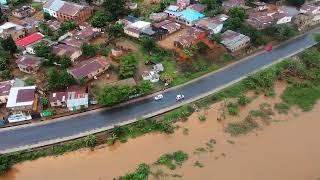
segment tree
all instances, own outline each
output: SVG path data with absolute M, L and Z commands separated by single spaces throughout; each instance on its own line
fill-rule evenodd
M 145 37 L 147 36 L 141 38 L 141 45 L 144 50 L 148 52 L 149 52 L 153 51 L 156 47 L 156 43 L 154 39 L 149 37 Z
M 12 37 L 11 36 L 7 37 L 8 38 L 2 40 L 1 45 L 4 50 L 10 52 L 10 54 L 15 54 L 13 53 L 17 52 L 17 47 Z
M 165 72 L 161 74 L 160 77 L 161 80 L 166 83 L 171 84 L 174 79 L 174 78 L 173 74 Z
M 77 26 L 77 24 L 73 21 L 66 21 L 62 23 L 59 30 L 58 31 L 58 35 L 61 36 L 67 32 L 72 30 L 76 28 Z
M 305 2 L 305 0 L 287 0 L 288 4 L 298 7 L 301 7 Z
M 124 85 L 116 85 L 114 86 L 108 86 L 102 89 L 98 94 L 98 102 L 103 105 L 114 105 L 114 104 L 128 100 L 129 100 L 129 97 L 138 93 L 136 88 L 132 86 Z
M 115 24 L 109 26 L 108 33 L 110 38 L 116 38 L 121 37 L 124 33 L 123 25 L 119 23 L 115 23 Z
M 152 91 L 153 90 L 153 86 L 151 82 L 149 81 L 144 81 L 137 86 L 137 90 L 139 94 L 146 94 Z
M 105 9 L 111 13 L 112 13 L 113 17 L 113 19 L 114 21 L 117 17 L 125 12 L 125 0 L 105 0 L 104 7 L 105 5 Z
M 61 66 L 62 69 L 65 69 L 72 66 L 72 60 L 71 62 L 70 58 L 66 57 L 61 57 L 63 58 L 60 58 L 59 62 Z
M 108 22 L 112 21 L 113 18 L 111 13 L 108 11 L 99 11 L 95 13 L 91 20 L 91 25 L 94 27 L 101 28 L 105 27 L 108 23 Z
M 216 42 L 220 43 L 222 40 L 221 33 L 216 33 L 218 34 L 211 34 L 209 39 Z
M 59 71 L 54 68 L 50 68 L 47 75 L 48 77 L 48 85 L 50 89 L 63 89 L 75 83 L 75 81 L 73 77 L 65 70 L 61 71 Z
M 288 39 L 296 35 L 297 32 L 296 31 L 293 27 L 285 24 L 281 25 L 278 25 L 267 29 L 266 32 L 271 35 L 275 36 L 278 40 L 283 41 Z
M 41 33 L 48 36 L 52 36 L 53 34 L 53 32 L 49 26 L 46 22 L 40 22 L 39 24 L 39 28 Z
M 257 31 L 257 30 L 250 26 L 244 25 L 243 24 L 240 28 L 240 32 L 245 35 L 249 36 L 253 45 L 258 46 L 260 46 L 266 44 L 267 40 L 266 39 L 263 35 L 261 31 Z
M 204 3 L 207 7 L 207 8 L 206 12 L 205 12 L 207 16 L 212 17 L 216 15 L 221 14 L 223 11 L 222 5 L 222 1 L 220 0 L 202 0 L 200 1 L 203 5 Z
M 44 20 L 46 20 L 47 21 L 52 19 L 51 15 L 49 13 L 45 12 L 43 14 Z
M 129 54 L 125 56 L 123 56 L 120 60 L 119 69 L 119 73 L 120 77 L 124 79 L 127 78 L 133 77 L 134 74 L 137 68 L 137 64 L 138 62 L 136 58 L 133 54 Z
M 247 15 L 245 9 L 237 7 L 230 9 L 229 13 L 228 14 L 230 18 L 234 18 L 238 17 L 242 23 L 245 19 L 246 17 L 247 19 Z
M 91 57 L 96 56 L 98 50 L 95 46 L 88 43 L 83 43 L 81 47 L 82 53 L 84 55 L 88 57 Z
M 34 46 L 35 54 L 39 57 L 47 58 L 51 57 L 51 52 L 49 47 L 47 43 L 43 42 L 38 43 L 35 47 Z
M 200 53 L 204 54 L 208 51 L 209 47 L 208 48 L 207 44 L 204 44 L 206 43 L 199 41 L 201 42 L 199 42 L 196 44 L 197 48 L 197 52 Z
M 233 30 L 237 30 L 240 26 L 241 28 L 242 23 L 243 23 L 239 17 L 232 17 L 234 18 L 230 18 L 227 20 L 226 21 L 224 25 L 224 29 L 227 30 L 225 29 Z

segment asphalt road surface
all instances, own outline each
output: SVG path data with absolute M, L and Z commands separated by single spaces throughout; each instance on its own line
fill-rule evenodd
M 0 130 L 0 151 L 1 151 L 22 146 L 30 145 L 49 140 L 71 136 L 87 131 L 106 126 L 114 125 L 118 123 L 141 117 L 146 114 L 154 112 L 160 109 L 169 107 L 177 103 L 175 99 L 175 96 L 180 93 L 185 94 L 185 100 L 196 97 L 200 94 L 204 94 L 244 76 L 278 60 L 293 54 L 298 51 L 315 44 L 311 33 L 308 33 L 285 44 L 273 49 L 273 51 L 259 54 L 239 63 L 229 67 L 223 70 L 205 77 L 196 81 L 190 83 L 173 90 L 171 90 L 163 94 L 164 98 L 160 101 L 155 101 L 151 98 L 136 102 L 122 107 L 109 110 L 105 110 L 94 113 L 89 113 L 75 117 L 67 117 L 73 120 L 53 121 L 49 123 L 32 126 L 27 126 L 19 128 L 9 129 L 8 130 L 4 129 Z

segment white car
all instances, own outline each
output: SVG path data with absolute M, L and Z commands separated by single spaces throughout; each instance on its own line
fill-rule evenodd
M 163 95 L 161 94 L 159 94 L 154 97 L 154 98 L 156 101 L 159 100 L 163 99 Z
M 184 99 L 184 95 L 182 94 L 178 94 L 176 97 L 177 102 L 178 101 Z

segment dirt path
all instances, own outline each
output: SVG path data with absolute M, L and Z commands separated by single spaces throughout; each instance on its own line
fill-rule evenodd
M 242 109 L 239 117 L 227 118 L 222 124 L 216 120 L 221 112 L 221 103 L 214 104 L 205 113 L 208 120 L 201 123 L 197 117 L 204 112 L 194 113 L 186 123 L 179 122 L 180 129 L 173 135 L 150 134 L 134 139 L 130 139 L 126 144 L 117 144 L 111 147 L 100 147 L 94 151 L 83 150 L 56 157 L 43 158 L 35 161 L 27 162 L 18 165 L 4 177 L 0 177 L 0 180 L 29 180 L 54 180 L 58 179 L 77 180 L 109 180 L 133 170 L 141 163 L 152 164 L 161 154 L 182 150 L 189 154 L 189 160 L 180 168 L 174 171 L 166 170 L 166 173 L 180 174 L 184 180 L 209 179 L 232 180 L 236 179 L 257 180 L 318 180 L 320 176 L 320 149 L 319 130 L 320 122 L 318 117 L 320 113 L 320 102 L 315 106 L 313 111 L 305 113 L 295 110 L 288 115 L 276 115 L 272 118 L 277 121 L 268 126 L 240 137 L 231 137 L 223 131 L 223 127 L 226 122 L 236 121 L 245 117 L 249 109 L 257 109 L 261 103 L 268 103 L 273 104 L 279 101 L 279 97 L 271 98 L 259 96 L 247 107 Z M 213 138 L 217 143 L 212 147 L 208 147 L 207 143 Z M 284 89 L 283 85 L 277 84 L 277 92 L 279 93 Z M 202 164 L 203 168 L 193 165 L 196 161 Z M 206 150 L 196 151 L 201 148 Z M 167 177 L 160 179 L 171 179 Z

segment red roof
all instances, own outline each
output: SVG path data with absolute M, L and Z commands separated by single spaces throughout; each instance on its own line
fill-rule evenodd
M 38 32 L 36 33 L 30 34 L 30 35 L 16 41 L 16 45 L 23 47 L 25 47 L 43 38 L 45 36 Z

